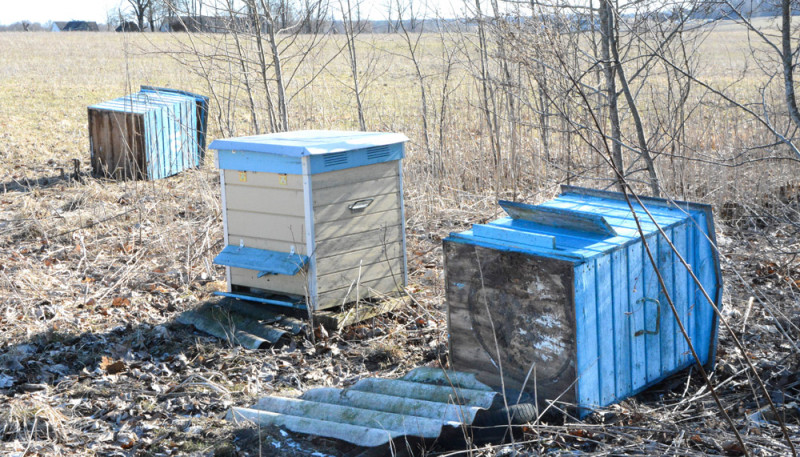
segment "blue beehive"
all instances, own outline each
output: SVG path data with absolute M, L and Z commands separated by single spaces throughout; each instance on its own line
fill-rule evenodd
M 470 231 L 451 234 L 444 242 L 451 359 L 455 370 L 477 373 L 478 378 L 489 385 L 536 392 L 540 401 L 555 400 L 578 405 L 581 416 L 590 408 L 615 403 L 695 363 L 653 269 L 632 214 L 622 194 L 565 186 L 560 197 L 537 206 L 508 202 L 499 202 L 509 216 L 484 224 L 475 224 Z M 646 240 L 694 348 L 704 366 L 714 362 L 718 316 L 642 207 L 633 203 Z M 717 254 L 713 248 L 714 230 L 710 206 L 642 197 L 644 204 L 697 276 L 717 307 L 721 305 L 721 276 Z
M 229 290 L 222 295 L 269 304 L 317 311 L 366 298 L 400 291 L 406 283 L 406 270 L 401 158 L 404 154 L 405 135 L 392 133 L 327 131 L 311 130 L 215 140 L 209 147 L 218 150 L 223 205 L 225 246 L 214 262 L 226 266 Z
M 166 89 L 144 87 L 139 93 L 118 98 L 88 107 L 91 160 L 94 173 L 120 179 L 160 179 L 200 165 L 203 157 L 207 103 L 202 96 Z

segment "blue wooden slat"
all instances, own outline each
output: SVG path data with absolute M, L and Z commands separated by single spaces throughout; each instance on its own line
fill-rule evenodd
M 663 291 L 659 288 L 659 293 L 658 298 L 661 305 L 661 329 L 660 333 L 661 341 L 662 365 L 660 374 L 665 375 L 669 373 L 677 366 L 676 359 L 676 348 L 675 344 L 677 327 L 674 315 Z M 675 300 L 674 285 L 673 253 L 663 236 L 658 235 L 658 267 L 671 298 Z M 670 230 L 665 233 L 672 239 L 674 231 Z
M 699 340 L 697 320 L 698 303 L 697 288 L 690 273 L 686 271 L 687 283 L 688 317 L 688 328 L 687 330 L 696 352 Z M 690 266 L 693 272 L 697 269 L 697 241 L 696 228 L 690 220 L 687 224 L 687 250 L 684 254 L 684 258 Z M 690 361 L 695 362 L 690 353 Z
M 575 269 L 574 285 L 575 289 L 576 324 L 577 356 L 577 391 L 578 403 L 585 408 L 591 408 L 600 404 L 600 396 L 598 352 L 599 346 L 597 342 L 598 325 L 596 303 L 595 261 L 591 261 L 578 265 Z M 580 414 L 582 416 L 589 412 L 585 409 L 581 409 Z
M 687 282 L 687 271 L 676 255 L 672 254 L 673 260 L 674 302 L 678 310 L 681 321 L 688 334 L 690 329 L 689 324 L 688 310 L 689 306 L 689 285 Z M 677 324 L 675 330 L 675 348 L 676 364 L 679 366 L 685 366 L 691 357 L 688 345 Z M 687 250 L 687 224 L 682 224 L 677 226 L 673 230 L 673 243 L 677 250 L 685 257 Z
M 609 199 L 591 196 L 572 194 L 569 193 L 560 195 L 557 199 L 560 200 L 589 204 L 601 208 L 616 209 L 630 212 L 630 208 L 624 199 Z M 649 204 L 644 200 L 647 209 L 661 225 L 660 219 L 665 219 L 665 224 L 667 219 L 673 219 L 670 223 L 688 217 L 681 209 L 669 207 L 664 204 Z M 632 198 L 631 203 L 635 211 L 640 215 L 640 219 L 647 220 L 651 219 L 644 210 L 645 209 Z
M 604 207 L 584 202 L 577 202 L 559 199 L 543 203 L 542 206 L 547 206 L 565 208 L 569 208 L 576 211 L 587 212 L 595 212 L 604 216 L 609 223 L 614 226 L 619 234 L 624 234 L 631 237 L 638 237 L 639 233 L 635 218 L 629 210 L 617 208 Z M 658 230 L 650 218 L 643 212 L 637 212 L 642 229 L 647 233 L 652 233 Z M 666 220 L 658 219 L 659 225 L 668 225 Z M 679 221 L 670 219 L 669 223 L 673 223 Z
M 652 264 L 642 243 L 642 266 L 645 286 L 644 295 L 637 305 L 641 305 L 645 317 L 644 328 L 636 330 L 645 340 L 647 359 L 647 384 L 655 382 L 660 378 L 662 361 L 660 335 L 661 331 L 661 316 L 664 310 L 659 300 L 660 286 Z M 656 235 L 646 237 L 646 241 L 654 258 L 658 257 L 658 245 Z
M 645 309 L 641 300 L 644 296 L 645 286 L 645 279 L 642 267 L 642 244 L 633 244 L 625 248 L 627 252 L 628 298 L 631 328 L 629 336 L 631 351 L 631 384 L 633 390 L 637 390 L 647 385 L 647 363 L 646 340 L 644 335 L 634 336 L 638 330 L 645 328 Z
M 595 213 L 574 211 L 562 208 L 554 208 L 542 205 L 538 206 L 515 202 L 500 200 L 499 204 L 513 219 L 521 219 L 545 225 L 572 230 L 599 234 L 606 236 L 617 236 L 617 232 L 602 216 Z
M 628 299 L 629 283 L 627 267 L 627 249 L 622 248 L 614 250 L 611 255 L 612 315 L 614 322 L 614 348 L 616 380 L 616 398 L 621 399 L 631 394 L 632 390 L 631 353 L 632 318 Z
M 219 168 L 225 170 L 235 170 L 244 171 L 267 172 L 299 175 L 303 174 L 301 158 L 281 155 L 277 155 L 239 150 L 218 150 Z M 213 148 L 216 141 L 210 146 Z
M 715 261 L 710 243 L 701 233 L 698 237 L 698 270 L 696 274 L 698 278 L 709 295 L 713 299 L 716 294 Z M 711 333 L 714 326 L 715 316 L 714 311 L 700 291 L 698 304 L 700 309 L 697 314 L 698 322 L 700 329 L 700 341 L 698 344 L 702 350 L 698 351 L 704 364 L 710 361 L 709 342 L 711 338 Z M 704 214 L 698 214 L 697 218 L 699 226 L 704 228 L 707 226 Z
M 596 286 L 597 332 L 597 343 L 599 354 L 599 370 L 601 393 L 601 404 L 608 404 L 614 401 L 616 397 L 616 380 L 617 374 L 615 368 L 615 349 L 614 344 L 616 330 L 614 326 L 614 319 L 612 299 L 611 255 L 607 254 L 597 258 L 595 280 Z
M 552 249 L 556 249 L 556 241 L 555 236 L 518 230 L 514 230 L 495 225 L 474 224 L 472 228 L 473 233 L 476 237 L 500 240 L 513 243 L 545 248 Z
M 227 245 L 214 260 L 215 264 L 258 271 L 260 277 L 269 274 L 276 274 L 292 276 L 297 274 L 308 262 L 308 257 L 294 253 L 289 253 L 232 245 Z
M 216 291 L 213 295 L 233 298 L 261 303 L 281 306 L 300 309 L 306 309 L 306 305 L 302 303 L 283 300 L 271 299 L 266 298 L 254 295 Z

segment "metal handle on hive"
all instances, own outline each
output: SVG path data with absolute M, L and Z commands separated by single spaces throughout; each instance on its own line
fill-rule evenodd
M 643 310 L 645 304 L 649 301 L 655 303 L 657 308 L 656 321 L 656 326 L 654 331 L 650 331 L 645 329 L 639 330 L 634 333 L 634 336 L 649 335 L 655 335 L 659 333 L 660 329 L 660 318 L 661 312 L 660 303 L 658 300 L 646 297 L 644 297 L 637 300 L 637 303 L 643 303 Z
M 373 201 L 375 199 L 369 198 L 370 199 L 365 199 L 356 201 L 347 207 L 353 213 L 363 212 Z

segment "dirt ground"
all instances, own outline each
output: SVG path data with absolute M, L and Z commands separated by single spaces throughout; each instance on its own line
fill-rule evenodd
M 3 184 L 0 228 L 2 295 L 0 361 L 0 451 L 5 455 L 354 455 L 363 450 L 325 440 L 305 438 L 226 422 L 223 417 L 231 406 L 251 406 L 261 395 L 293 395 L 317 386 L 345 387 L 364 377 L 399 377 L 416 365 L 447 366 L 445 306 L 442 288 L 441 237 L 467 223 L 419 222 L 408 225 L 410 291 L 415 300 L 399 311 L 315 340 L 303 333 L 268 349 L 248 351 L 175 322 L 178 313 L 212 298 L 210 293 L 224 287 L 222 270 L 206 262 L 221 246 L 219 203 L 212 197 L 218 185 L 213 171 L 197 170 L 154 183 L 119 183 L 95 179 L 82 172 L 75 178 L 52 171 L 70 164 L 56 162 L 44 168 L 19 167 L 19 176 Z M 743 361 L 746 356 L 753 363 L 795 443 L 800 444 L 798 328 L 799 324 L 800 265 L 797 261 L 797 200 L 789 200 L 768 217 L 740 207 L 717 222 L 726 284 L 724 316 L 746 350 L 739 352 L 729 331 L 721 329 L 718 363 L 712 378 L 722 402 L 752 455 L 784 455 L 791 452 L 773 413 L 764 409 L 766 396 Z M 423 453 L 451 455 L 459 449 L 471 455 L 608 454 L 740 455 L 744 452 L 696 372 L 690 369 L 635 397 L 597 412 L 584 421 L 554 416 L 518 429 L 514 443 L 467 446 L 427 442 Z

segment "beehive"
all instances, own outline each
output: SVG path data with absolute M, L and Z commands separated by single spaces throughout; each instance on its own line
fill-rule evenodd
M 209 147 L 217 150 L 223 199 L 225 247 L 214 262 L 226 266 L 229 296 L 296 308 L 325 309 L 379 294 L 389 294 L 403 288 L 406 283 L 406 270 L 401 158 L 407 138 L 401 134 L 329 131 L 295 131 L 275 134 L 216 140 Z
M 198 166 L 202 163 L 204 148 L 207 99 L 198 95 L 167 89 L 145 87 L 138 93 L 97 104 L 88 107 L 88 115 L 91 161 L 94 174 L 119 179 L 160 179 L 176 174 L 186 169 Z
M 632 214 L 622 194 L 564 186 L 560 196 L 539 206 L 501 202 L 509 216 L 449 236 L 444 242 L 451 359 L 455 370 L 474 372 L 483 383 L 537 393 L 539 401 L 556 400 L 579 405 L 578 414 L 585 415 L 590 408 L 615 403 L 695 363 L 655 274 Z M 634 204 L 647 242 L 694 347 L 704 365 L 714 362 L 718 316 L 667 243 L 668 238 L 689 264 L 711 298 L 720 306 L 721 280 L 718 258 L 713 248 L 714 230 L 710 206 L 691 203 L 668 203 L 660 199 L 644 198 L 643 202 L 666 233 L 665 239 L 641 207 Z

